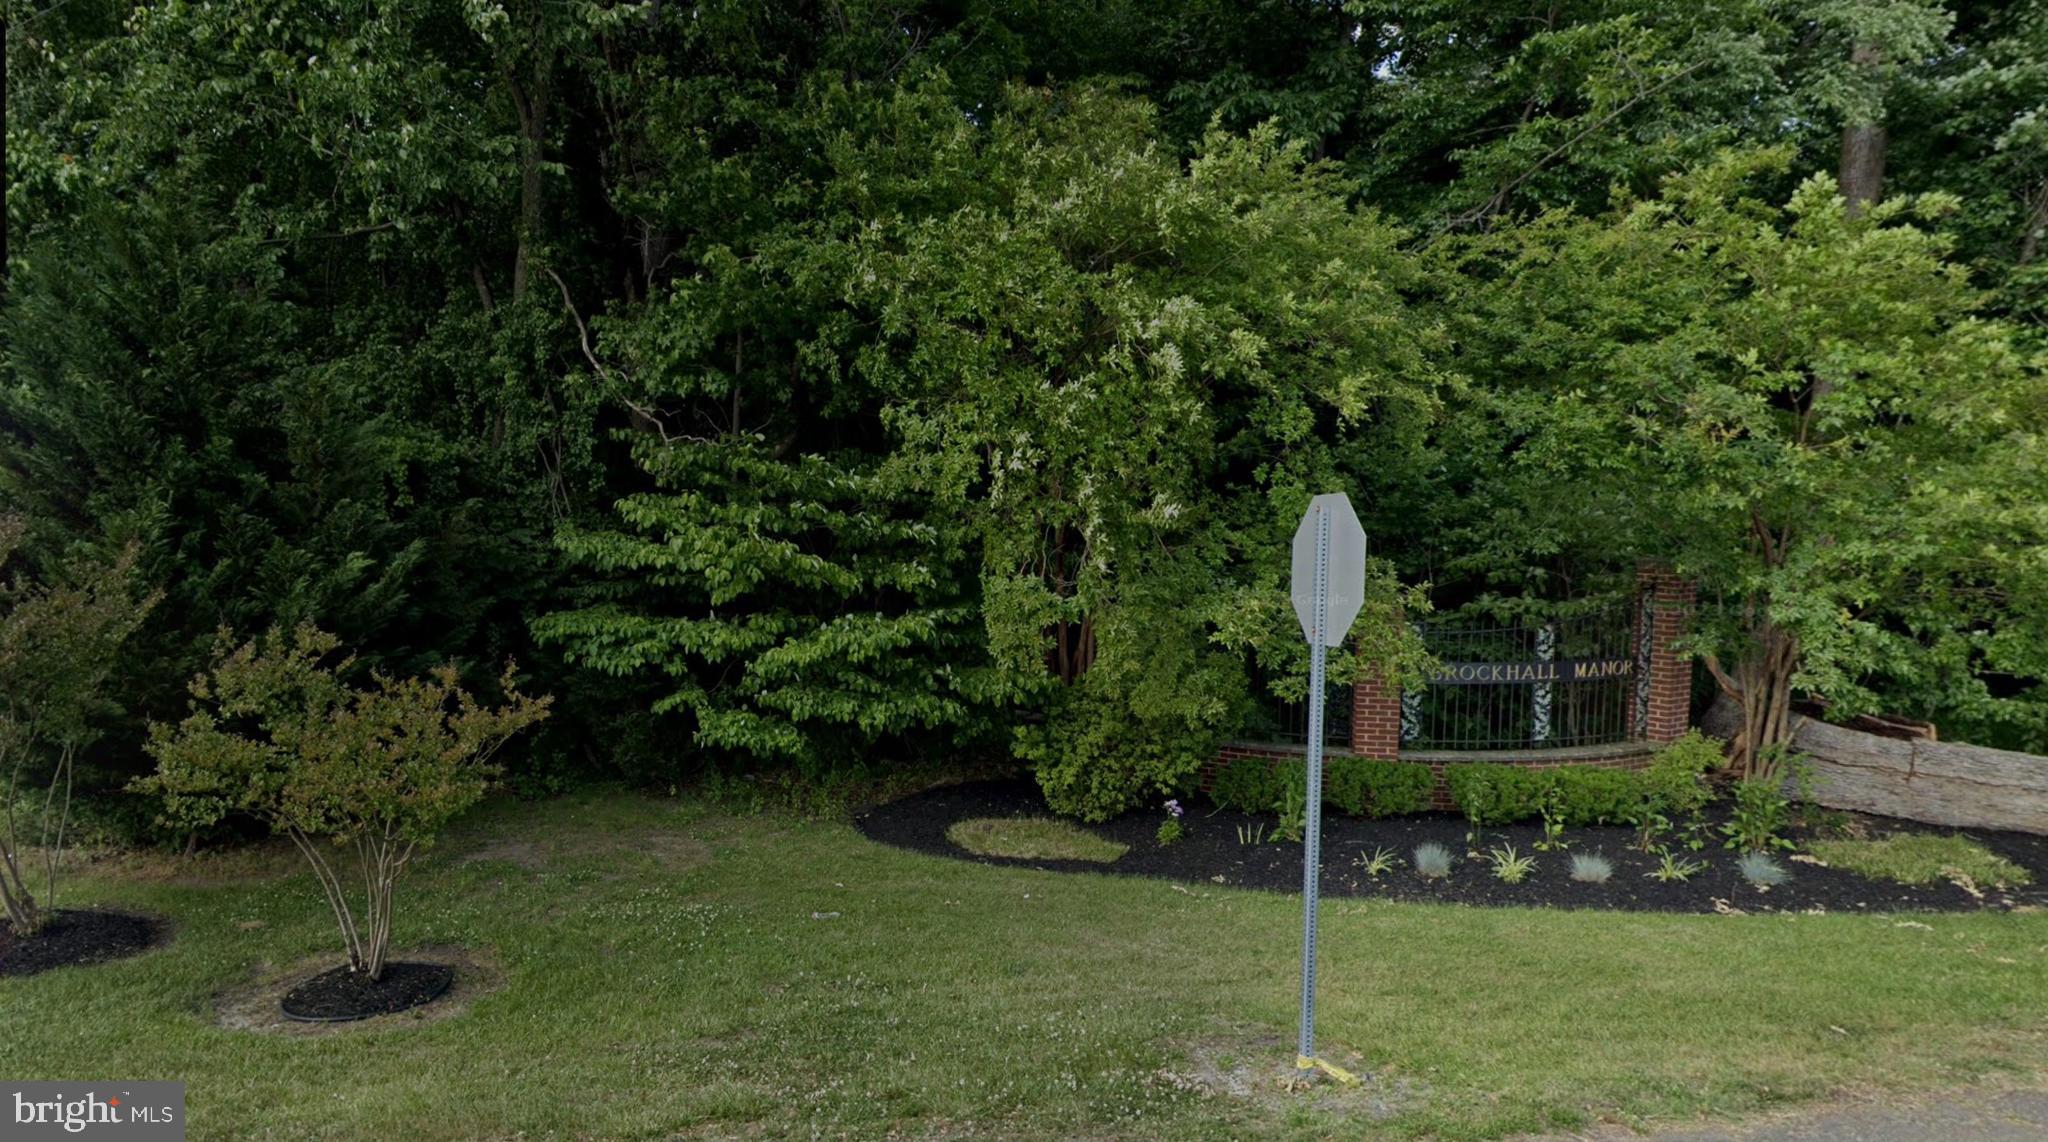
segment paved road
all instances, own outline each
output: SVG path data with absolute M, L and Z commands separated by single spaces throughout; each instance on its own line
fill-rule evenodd
M 1648 1135 L 1649 1142 L 2041 1142 L 2048 1137 L 2048 1089 L 2001 1092 L 1958 1092 L 1905 1105 L 1839 1107 L 1734 1126 L 1691 1128 Z M 1618 1142 L 1645 1137 L 1617 1127 L 1568 1137 L 1593 1142 Z

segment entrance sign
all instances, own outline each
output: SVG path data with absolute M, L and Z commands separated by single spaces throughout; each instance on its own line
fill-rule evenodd
M 1344 493 L 1328 493 L 1312 498 L 1292 542 L 1292 603 L 1310 647 L 1310 672 L 1303 843 L 1303 932 L 1301 974 L 1301 1012 L 1296 1067 L 1301 1071 L 1320 1069 L 1344 1082 L 1356 1082 L 1356 1077 L 1314 1055 L 1314 1011 L 1317 963 L 1326 647 L 1341 645 L 1363 605 L 1366 537 Z
M 1578 682 L 1631 676 L 1634 672 L 1634 661 L 1627 658 L 1603 659 L 1540 659 L 1518 662 L 1442 662 L 1430 679 L 1431 686 L 1509 684 L 1541 684 L 1553 682 Z

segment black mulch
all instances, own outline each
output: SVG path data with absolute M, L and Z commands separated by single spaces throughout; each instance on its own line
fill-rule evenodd
M 1682 883 L 1650 878 L 1658 860 L 1634 849 L 1634 833 L 1626 827 L 1586 827 L 1566 831 L 1569 852 L 1536 852 L 1540 825 L 1519 825 L 1487 830 L 1480 850 L 1508 844 L 1536 859 L 1536 870 L 1520 884 L 1508 885 L 1492 877 L 1490 866 L 1468 856 L 1466 821 L 1441 812 L 1369 822 L 1326 812 L 1323 821 L 1323 892 L 1327 895 L 1454 903 L 1679 912 L 1749 911 L 1962 911 L 2048 905 L 2048 837 L 2006 832 L 1943 829 L 1885 818 L 1857 817 L 1873 838 L 1893 832 L 1960 832 L 2032 872 L 2035 884 L 2023 889 L 1982 888 L 1982 899 L 1951 883 L 1907 886 L 1776 856 L 1790 882 L 1763 892 L 1745 881 L 1735 867 L 1735 854 L 1713 844 L 1701 852 L 1680 852 L 1709 866 Z M 968 853 L 946 839 L 948 826 L 969 818 L 1051 815 L 1035 783 L 1020 779 L 978 782 L 932 789 L 862 812 L 855 825 L 872 840 L 916 851 L 994 865 L 1131 875 L 1297 893 L 1302 879 L 1302 846 L 1289 843 L 1240 844 L 1238 828 L 1263 826 L 1270 836 L 1274 816 L 1254 817 L 1192 801 L 1184 820 L 1188 835 L 1178 843 L 1161 847 L 1154 837 L 1164 813 L 1134 813 L 1091 829 L 1130 848 L 1111 863 L 993 858 Z M 1413 872 L 1412 850 L 1423 841 L 1438 841 L 1458 856 L 1450 878 L 1430 882 Z M 1613 878 L 1603 884 L 1575 882 L 1568 877 L 1572 852 L 1598 852 L 1614 862 Z M 1356 861 L 1381 846 L 1397 854 L 1401 867 L 1375 879 L 1362 873 Z
M 91 964 L 131 956 L 147 950 L 168 936 L 168 925 L 149 917 L 114 911 L 86 910 L 57 910 L 37 934 L 28 938 L 11 937 L 0 922 L 0 976 L 24 976 L 66 966 Z
M 406 1011 L 433 1002 L 447 992 L 455 979 L 455 970 L 448 965 L 411 962 L 388 962 L 380 979 L 374 982 L 345 965 L 328 970 L 294 987 L 281 999 L 281 1009 L 287 1018 L 303 1022 L 348 1022 Z

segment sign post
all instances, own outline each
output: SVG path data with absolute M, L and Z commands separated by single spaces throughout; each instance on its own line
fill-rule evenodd
M 1303 873 L 1303 926 L 1300 1025 L 1296 1065 L 1299 1072 L 1320 1069 L 1343 1082 L 1357 1081 L 1349 1072 L 1316 1057 L 1314 1045 L 1314 1011 L 1316 988 L 1325 695 L 1325 650 L 1342 643 L 1362 607 L 1366 540 L 1362 527 L 1343 492 L 1316 496 L 1310 503 L 1293 539 L 1291 599 L 1310 649 L 1310 665 Z

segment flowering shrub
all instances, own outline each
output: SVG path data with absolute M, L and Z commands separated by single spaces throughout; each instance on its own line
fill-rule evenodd
M 1156 838 L 1159 844 L 1168 845 L 1176 842 L 1185 836 L 1185 827 L 1183 823 L 1184 810 L 1177 799 L 1170 799 L 1163 805 L 1168 816 L 1157 831 Z

